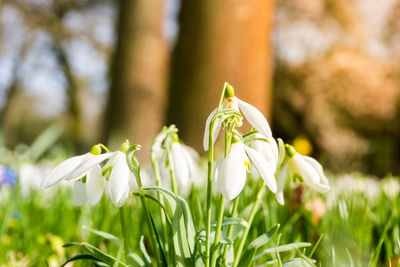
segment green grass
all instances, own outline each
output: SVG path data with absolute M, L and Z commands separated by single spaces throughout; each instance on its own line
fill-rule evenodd
M 380 266 L 387 265 L 396 266 L 400 253 L 399 243 L 400 211 L 400 195 L 388 192 L 398 187 L 399 182 L 398 178 L 387 178 L 379 182 L 358 174 L 329 178 L 333 189 L 324 196 L 307 190 L 296 189 L 285 192 L 285 206 L 280 206 L 270 192 L 266 193 L 249 234 L 247 244 L 280 223 L 279 245 L 295 242 L 308 242 L 314 245 L 323 233 L 322 238 L 312 257 L 322 266 Z M 62 244 L 75 241 L 86 241 L 115 256 L 118 254 L 118 248 L 112 244 L 82 228 L 82 225 L 108 232 L 121 237 L 118 210 L 112 206 L 107 198 L 103 197 L 100 203 L 93 207 L 88 206 L 78 207 L 73 205 L 71 188 L 59 186 L 56 190 L 44 191 L 40 190 L 34 191 L 27 197 L 21 196 L 18 186 L 11 188 L 2 186 L 0 193 L 0 266 L 47 266 L 57 266 L 73 255 L 77 254 L 79 249 L 73 248 L 63 249 Z M 148 236 L 138 197 L 132 197 L 128 204 L 128 226 L 130 247 L 134 250 L 139 250 L 139 240 L 142 235 Z M 187 198 L 192 214 L 196 230 L 204 226 L 205 202 L 204 198 L 205 194 L 204 188 L 196 188 Z M 246 219 L 256 188 L 256 182 L 248 178 L 247 185 L 242 193 L 239 205 L 239 215 Z M 150 206 L 158 227 L 160 223 L 157 206 L 151 202 Z M 326 206 L 326 210 L 321 218 L 316 217 L 316 205 Z M 282 261 L 292 257 L 291 252 L 284 252 L 280 254 Z M 298 250 L 308 256 L 313 249 L 311 248 Z M 239 227 L 235 227 L 234 234 L 240 231 Z M 277 242 L 277 235 L 271 242 Z M 79 267 L 82 262 L 74 265 Z M 270 260 L 277 259 L 272 256 Z

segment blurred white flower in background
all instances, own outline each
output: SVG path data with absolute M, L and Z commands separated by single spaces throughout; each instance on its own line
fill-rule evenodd
M 21 194 L 25 197 L 27 197 L 31 192 L 31 190 L 36 190 L 40 189 L 43 179 L 50 170 L 48 166 L 42 165 L 36 165 L 29 163 L 23 163 L 19 168 L 19 185 L 20 183 Z

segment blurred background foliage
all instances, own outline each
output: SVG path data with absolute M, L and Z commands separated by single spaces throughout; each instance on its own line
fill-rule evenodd
M 148 148 L 155 134 L 167 123 L 175 123 L 180 130 L 180 134 L 188 145 L 200 148 L 205 120 L 217 100 L 224 81 L 230 81 L 241 98 L 253 104 L 267 115 L 272 125 L 274 134 L 313 154 L 334 171 L 359 170 L 383 177 L 389 172 L 397 174 L 400 167 L 399 83 L 400 65 L 400 0 L 375 1 L 371 0 L 302 0 L 284 1 L 259 0 L 249 1 L 227 0 L 217 2 L 210 0 L 138 0 L 134 1 L 90 0 L 0 0 L 0 121 L 5 145 L 12 149 L 19 143 L 30 144 L 47 126 L 57 122 L 65 127 L 61 143 L 73 153 L 83 152 L 99 140 L 112 146 L 119 143 L 127 137 L 134 143 L 140 143 Z M 147 160 L 149 148 L 140 153 Z

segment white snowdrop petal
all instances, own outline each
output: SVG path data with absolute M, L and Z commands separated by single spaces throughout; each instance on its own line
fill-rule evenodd
M 214 187 L 218 187 L 218 183 L 219 169 L 222 162 L 224 158 L 224 157 L 223 153 L 217 160 L 214 167 L 213 174 L 213 185 Z
M 258 152 L 262 154 L 267 161 L 267 162 L 272 164 L 276 166 L 278 162 L 278 146 L 274 138 L 267 138 L 260 134 L 261 133 L 256 133 L 253 138 L 262 138 L 267 139 L 268 142 L 261 140 L 257 140 L 253 141 L 250 143 L 250 147 L 255 149 Z
M 278 202 L 282 205 L 284 205 L 284 197 L 283 193 L 284 187 L 286 183 L 287 177 L 287 165 L 285 165 L 278 174 L 277 179 L 277 192 L 275 195 L 276 198 Z
M 189 169 L 189 174 L 191 181 L 193 178 L 193 177 L 197 172 L 197 167 L 196 162 L 195 160 L 199 158 L 199 157 L 196 151 L 192 148 L 181 144 L 181 150 Z
M 321 184 L 320 180 L 321 180 L 318 172 L 313 166 L 303 159 L 304 158 L 300 154 L 296 154 L 293 158 L 296 162 L 299 168 L 300 173 L 303 178 L 305 183 L 311 188 L 317 191 L 321 192 L 325 192 L 329 190 L 329 186 L 322 184 Z
M 54 185 L 60 181 L 64 179 L 75 169 L 81 164 L 82 160 L 86 159 L 88 156 L 88 154 L 83 154 L 85 155 L 76 156 L 68 159 L 64 161 L 55 167 L 46 177 L 43 181 L 42 186 L 44 188 L 48 188 Z
M 74 186 L 73 199 L 74 203 L 78 206 L 84 205 L 87 201 L 86 189 L 86 185 L 79 180 L 77 180 L 74 182 Z
M 277 165 L 278 169 L 283 162 L 285 158 L 286 154 L 284 143 L 282 139 L 279 138 L 277 139 L 278 143 L 278 167 Z
M 186 187 L 190 184 L 189 171 L 189 167 L 183 152 L 180 144 L 178 143 L 173 143 L 172 148 L 172 152 L 174 164 L 176 179 L 180 186 Z
M 124 194 L 128 187 L 129 190 L 129 179 L 130 171 L 128 166 L 125 160 L 125 155 L 122 151 L 121 154 L 116 155 L 116 162 L 113 167 L 111 172 L 109 181 L 108 185 L 109 189 L 110 197 L 112 201 L 116 206 L 120 201 Z
M 113 204 L 117 207 L 122 207 L 126 202 L 129 196 L 130 190 L 128 186 L 123 193 L 123 194 L 119 201 Z
M 329 184 L 328 180 L 325 175 L 323 169 L 322 165 L 316 160 L 314 158 L 306 156 L 302 156 L 303 159 L 315 168 L 319 175 L 322 183 L 326 185 L 328 185 Z
M 274 193 L 276 193 L 277 189 L 277 185 L 276 183 L 274 174 L 276 170 L 276 165 L 267 162 L 263 155 L 252 148 L 247 146 L 244 146 L 245 149 L 250 159 L 256 168 L 258 172 L 270 190 Z
M 101 166 L 97 165 L 87 174 L 86 187 L 86 192 L 88 201 L 90 205 L 94 205 L 98 203 L 104 191 L 105 185 L 105 180 L 103 176 L 102 177 L 102 172 L 100 167 Z
M 89 171 L 95 166 L 99 164 L 112 155 L 114 153 L 108 153 L 97 155 L 93 155 L 89 153 L 86 154 L 90 155 L 82 161 L 66 178 L 66 180 L 73 180 L 78 179 Z
M 231 200 L 235 198 L 242 190 L 245 184 L 246 178 L 246 167 L 244 163 L 245 158 L 245 154 L 242 142 L 232 144 L 230 153 L 222 160 L 221 164 L 218 169 L 218 176 L 217 185 L 218 189 L 226 199 Z
M 255 129 L 266 137 L 272 137 L 272 133 L 269 125 L 265 117 L 264 116 L 258 109 L 251 105 L 237 98 L 240 110 L 244 116 L 248 121 Z

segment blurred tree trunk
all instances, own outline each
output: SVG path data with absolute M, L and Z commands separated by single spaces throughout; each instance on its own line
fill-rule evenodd
M 185 141 L 199 149 L 201 144 L 206 118 L 211 111 L 217 104 L 223 84 L 226 80 L 233 85 L 237 94 L 240 98 L 253 104 L 265 114 L 270 116 L 272 64 L 273 60 L 271 39 L 274 4 L 273 0 L 256 0 L 252 1 L 226 0 L 216 2 L 209 0 L 182 1 L 179 20 L 180 24 L 180 31 L 173 57 L 170 89 L 170 103 L 168 111 L 168 121 L 176 123 Z
M 160 130 L 163 118 L 166 83 L 167 46 L 162 33 L 162 26 L 164 10 L 164 0 L 144 0 L 128 1 L 120 0 L 119 23 L 117 30 L 118 37 L 111 74 L 111 83 L 105 119 L 104 139 L 111 145 L 118 145 L 127 138 L 133 143 L 141 143 L 144 147 L 144 151 L 138 155 L 144 157 L 148 155 L 153 136 Z
M 66 52 L 62 46 L 61 42 L 58 38 L 54 38 L 53 45 L 53 50 L 57 58 L 59 64 L 65 76 L 67 84 L 67 92 L 68 105 L 69 127 L 68 136 L 72 142 L 74 146 L 77 153 L 83 153 L 83 148 L 81 128 L 82 120 L 82 110 L 81 105 L 79 100 L 80 94 L 80 89 L 77 81 L 72 71 L 71 66 L 67 58 Z

